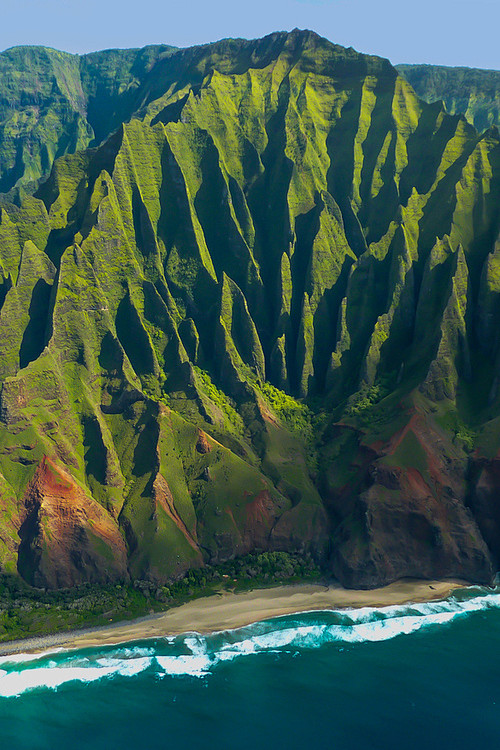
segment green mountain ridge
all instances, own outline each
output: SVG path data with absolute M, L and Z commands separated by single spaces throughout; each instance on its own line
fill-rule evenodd
M 123 119 L 129 119 L 135 107 L 137 94 L 151 67 L 175 48 L 156 46 L 137 50 L 109 50 L 80 56 L 42 47 L 15 47 L 0 53 L 0 192 L 8 192 L 18 185 L 37 181 L 47 175 L 56 157 L 98 144 L 119 126 Z
M 185 50 L 166 48 L 105 52 L 68 60 L 45 61 L 46 82 L 62 91 L 59 111 L 74 109 L 51 142 L 54 161 L 48 179 L 28 188 L 21 183 L 43 175 L 42 148 L 34 151 L 31 172 L 16 173 L 0 155 L 0 179 L 5 187 L 22 186 L 2 203 L 0 222 L 0 420 L 0 568 L 37 586 L 56 587 L 133 578 L 167 583 L 190 569 L 263 549 L 308 553 L 349 586 L 370 587 L 402 577 L 457 577 L 489 583 L 500 557 L 497 466 L 500 437 L 498 375 L 500 139 L 494 128 L 480 134 L 461 116 L 448 115 L 441 104 L 425 104 L 388 61 L 336 46 L 312 32 L 295 30 L 252 41 L 229 40 Z M 25 124 L 16 137 L 24 145 L 28 130 L 39 144 L 55 105 L 48 100 L 37 130 Z M 86 133 L 78 151 L 74 127 Z M 6 154 L 9 138 L 0 138 L 0 154 Z
M 500 71 L 460 67 L 451 67 L 432 65 L 401 65 L 395 66 L 399 73 L 411 84 L 418 96 L 428 103 L 443 101 L 449 114 L 463 114 L 470 123 L 480 132 L 492 126 L 500 127 Z

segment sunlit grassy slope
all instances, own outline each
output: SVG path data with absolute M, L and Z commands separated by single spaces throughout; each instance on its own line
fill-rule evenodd
M 463 117 L 448 115 L 440 104 L 424 104 L 388 61 L 339 47 L 311 32 L 294 31 L 254 41 L 235 40 L 179 51 L 164 47 L 98 53 L 80 58 L 44 49 L 13 49 L 0 56 L 17 105 L 1 104 L 0 175 L 2 190 L 20 186 L 2 205 L 0 228 L 0 419 L 0 567 L 36 585 L 53 587 L 130 578 L 168 582 L 187 570 L 266 548 L 309 553 L 350 585 L 370 586 L 405 575 L 458 575 L 474 580 L 489 581 L 498 555 L 495 458 L 500 441 L 498 380 L 500 143 L 496 129 L 479 134 Z M 30 188 L 24 178 L 38 179 L 55 155 L 49 178 Z

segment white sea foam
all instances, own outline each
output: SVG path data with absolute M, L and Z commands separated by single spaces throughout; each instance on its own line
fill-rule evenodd
M 49 666 L 12 672 L 0 676 L 0 695 L 4 697 L 20 696 L 24 692 L 38 688 L 47 688 L 56 689 L 66 682 L 77 681 L 88 683 L 99 679 L 114 672 L 111 667 L 106 668 L 94 667 L 54 668 Z
M 135 647 L 131 648 L 127 647 L 119 647 L 112 650 L 106 650 L 106 657 L 109 658 L 128 659 L 142 657 L 153 657 L 157 651 L 152 647 Z
M 214 656 L 208 653 L 207 644 L 207 639 L 200 635 L 187 635 L 182 639 L 184 647 L 189 650 L 190 654 L 170 655 L 156 655 L 156 661 L 161 669 L 159 676 L 163 677 L 167 675 L 201 677 L 205 676 L 213 666 L 216 660 Z
M 168 675 L 202 677 L 206 675 L 210 670 L 214 663 L 214 659 L 206 655 L 201 655 L 197 656 L 191 655 L 183 655 L 179 656 L 156 656 L 156 660 L 162 671 L 158 675 L 163 676 Z
M 0 696 L 5 697 L 19 696 L 27 691 L 42 688 L 56 689 L 65 683 L 74 682 L 89 683 L 104 678 L 118 675 L 123 676 L 132 676 L 138 674 L 148 668 L 152 662 L 152 657 L 141 657 L 143 658 L 125 660 L 117 659 L 98 659 L 93 663 L 87 660 L 89 666 L 77 666 L 72 661 L 60 664 L 54 661 L 49 662 L 46 666 L 26 669 L 20 671 L 4 672 L 0 675 Z
M 113 670 L 112 674 L 123 676 L 133 676 L 145 671 L 153 662 L 153 657 L 143 657 L 127 659 L 109 658 L 104 657 L 96 660 L 96 664 L 105 669 L 111 669 Z
M 61 647 L 56 648 L 41 652 L 31 653 L 23 653 L 0 656 L 0 665 L 28 663 L 44 658 L 49 655 L 54 655 L 65 650 Z
M 297 653 L 297 649 L 317 648 L 327 643 L 350 644 L 385 641 L 403 635 L 408 635 L 423 629 L 442 625 L 475 612 L 500 608 L 500 593 L 479 593 L 468 597 L 458 598 L 453 596 L 446 600 L 378 608 L 373 607 L 345 610 L 332 610 L 281 617 L 237 629 L 206 636 L 193 633 L 162 639 L 157 646 L 122 646 L 77 652 L 69 652 L 59 649 L 39 654 L 23 654 L 3 657 L 0 662 L 5 669 L 0 669 L 0 697 L 18 696 L 29 690 L 45 688 L 56 689 L 69 682 L 89 683 L 114 676 L 131 677 L 149 669 L 161 678 L 186 676 L 202 679 L 221 663 L 227 663 L 239 658 L 268 653 Z

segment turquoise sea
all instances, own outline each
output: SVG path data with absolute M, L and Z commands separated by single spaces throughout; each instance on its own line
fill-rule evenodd
M 0 747 L 15 750 L 57 749 L 200 748 L 329 748 L 333 750 L 431 748 L 491 748 L 500 746 L 500 589 L 469 588 L 439 602 L 344 611 L 324 611 L 277 618 L 239 629 L 202 636 L 192 633 L 181 636 L 71 652 L 55 651 L 35 656 L 0 657 Z

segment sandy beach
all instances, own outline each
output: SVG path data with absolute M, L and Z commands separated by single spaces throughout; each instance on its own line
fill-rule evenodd
M 459 581 L 426 581 L 403 579 L 381 588 L 369 590 L 349 590 L 337 584 L 324 585 L 310 584 L 288 585 L 239 593 L 225 592 L 193 601 L 169 610 L 132 621 L 113 624 L 104 627 L 47 635 L 0 644 L 0 655 L 43 650 L 58 647 L 73 649 L 116 644 L 130 641 L 169 636 L 192 631 L 205 633 L 241 627 L 265 619 L 299 612 L 372 606 L 376 607 L 446 598 L 453 590 L 468 585 Z

